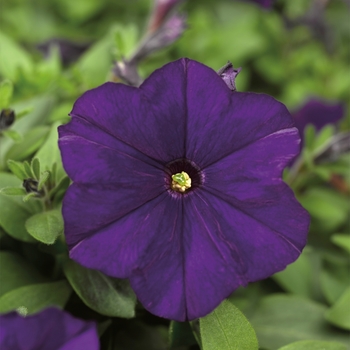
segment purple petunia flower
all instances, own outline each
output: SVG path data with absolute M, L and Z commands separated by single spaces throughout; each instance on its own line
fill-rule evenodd
M 271 8 L 274 0 L 249 0 L 252 1 L 256 3 L 265 8 Z
M 99 350 L 99 343 L 96 326 L 93 322 L 89 322 L 78 319 L 63 311 L 55 308 L 49 308 L 39 313 L 24 317 L 15 312 L 13 312 L 0 316 L 0 348 L 4 350 L 6 349 L 29 350 L 47 349 L 54 350 L 74 350 L 78 349 L 91 350 Z
M 132 287 L 145 308 L 156 315 L 180 321 L 190 320 L 206 315 L 239 286 L 265 278 L 283 269 L 297 258 L 306 243 L 309 216 L 296 200 L 292 191 L 281 179 L 281 174 L 287 162 L 299 152 L 299 135 L 285 106 L 267 95 L 250 93 L 232 92 L 215 71 L 195 61 L 180 59 L 157 70 L 138 88 L 112 83 L 108 83 L 87 92 L 77 100 L 71 113 L 72 121 L 59 128 L 59 143 L 65 169 L 74 182 L 68 190 L 63 203 L 66 239 L 72 259 L 89 268 L 97 269 L 111 276 L 130 279 Z
M 305 103 L 299 110 L 294 113 L 293 112 L 293 116 L 296 126 L 302 136 L 306 125 L 311 124 L 315 126 L 316 130 L 320 130 L 321 129 L 328 124 L 335 124 L 341 120 L 345 112 L 343 104 L 339 103 L 331 103 L 324 101 L 320 99 L 312 98 Z

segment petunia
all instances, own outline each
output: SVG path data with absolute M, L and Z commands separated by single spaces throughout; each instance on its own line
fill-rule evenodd
M 47 349 L 54 350 L 74 350 L 78 349 L 91 350 L 99 350 L 99 342 L 95 323 L 78 319 L 63 311 L 55 308 L 49 308 L 39 313 L 24 317 L 17 313 L 13 312 L 0 316 L 0 348 L 4 350 L 6 349 L 29 350 Z
M 82 95 L 76 102 L 71 113 L 72 121 L 59 128 L 59 143 L 65 169 L 74 182 L 66 193 L 63 203 L 66 239 L 72 259 L 89 268 L 97 269 L 111 276 L 129 279 L 136 294 L 146 309 L 159 316 L 180 321 L 190 320 L 207 315 L 237 288 L 250 282 L 263 279 L 284 268 L 296 259 L 306 244 L 309 216 L 296 200 L 292 191 L 281 179 L 281 174 L 287 162 L 299 152 L 299 134 L 286 107 L 271 97 L 261 94 L 232 92 L 215 71 L 193 60 L 180 59 L 157 70 L 138 88 L 112 83 L 107 83 Z
M 274 0 L 249 0 L 252 1 L 256 3 L 265 8 L 271 8 Z
M 335 124 L 340 121 L 345 114 L 344 105 L 340 103 L 331 103 L 318 98 L 311 98 L 298 110 L 293 114 L 296 126 L 299 130 L 300 134 L 303 135 L 304 129 L 309 124 L 313 124 L 317 131 L 321 129 L 328 124 Z

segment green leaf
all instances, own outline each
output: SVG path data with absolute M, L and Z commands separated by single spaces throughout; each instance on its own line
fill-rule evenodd
M 18 309 L 16 308 L 24 307 L 28 309 L 28 314 L 32 314 L 40 311 L 50 306 L 56 306 L 62 309 L 67 302 L 71 292 L 71 289 L 67 281 L 63 280 L 58 282 L 34 284 L 20 287 L 4 294 L 0 299 L 0 313 L 5 313 Z
M 349 234 L 334 234 L 333 236 L 332 234 L 331 240 L 333 243 L 342 248 L 349 253 L 350 253 L 350 238 Z
M 343 344 L 336 342 L 319 341 L 315 340 L 307 340 L 303 341 L 300 341 L 284 346 L 278 350 L 347 350 L 347 347 Z
M 276 280 L 286 291 L 303 296 L 308 297 L 312 297 L 312 281 L 313 273 L 311 264 L 309 260 L 307 251 L 304 251 L 295 262 L 287 266 L 285 270 L 278 273 L 273 276 L 274 280 Z
M 327 125 L 321 129 L 318 133 L 315 139 L 313 144 L 314 154 L 318 154 L 323 148 L 325 148 L 330 141 L 332 137 L 335 133 L 335 126 L 331 125 Z
M 314 339 L 314 340 L 337 341 L 348 345 L 348 336 L 343 332 L 337 330 L 330 327 L 324 319 L 324 314 L 327 308 L 323 305 L 298 296 L 280 294 L 276 294 L 262 298 L 260 303 L 250 320 L 257 334 L 260 347 L 273 350 L 296 341 Z
M 24 188 L 14 187 L 6 187 L 1 189 L 0 190 L 0 194 L 10 196 L 22 196 L 26 195 L 26 192 Z
M 27 178 L 27 175 L 25 171 L 24 166 L 21 162 L 17 162 L 12 160 L 8 160 L 7 163 L 8 166 L 11 172 L 18 177 L 22 181 Z
M 350 330 L 350 286 L 342 295 L 336 303 L 326 312 L 325 316 L 327 320 L 336 326 L 337 326 L 344 329 Z
M 40 178 L 41 173 L 40 170 L 40 162 L 38 158 L 33 158 L 31 162 L 31 165 L 32 171 L 34 175 L 36 180 L 39 180 Z
M 171 321 L 169 329 L 170 349 L 176 349 L 179 347 L 186 347 L 197 344 L 197 342 L 193 334 L 191 326 L 189 322 L 181 322 Z
M 84 268 L 71 260 L 68 260 L 64 265 L 64 271 L 67 278 L 75 291 L 86 305 L 92 309 L 106 316 L 116 317 L 131 318 L 135 316 L 135 311 L 136 297 L 127 280 L 114 279 L 104 275 L 98 271 Z
M 6 130 L 2 131 L 3 135 L 9 138 L 15 142 L 18 143 L 22 141 L 23 139 L 22 135 L 16 131 L 12 129 L 8 130 Z
M 200 330 L 203 350 L 251 350 L 258 349 L 258 342 L 254 330 L 246 318 L 230 301 L 224 300 L 212 313 L 200 319 Z
M 316 135 L 316 130 L 314 125 L 312 124 L 307 124 L 304 130 L 304 138 L 305 148 L 312 151 L 314 143 Z
M 8 108 L 10 106 L 10 102 L 13 92 L 13 85 L 11 81 L 7 79 L 0 83 L 0 109 Z
M 34 176 L 33 171 L 32 173 L 32 169 L 28 161 L 24 161 L 23 164 L 25 172 L 27 176 L 27 178 L 33 178 Z
M 0 33 L 0 48 L 1 46 L 0 55 L 0 75 L 1 75 L 12 80 L 16 80 L 18 73 L 19 68 L 24 71 L 31 71 L 33 63 L 32 62 L 29 54 L 18 45 L 13 39 L 1 32 Z
M 30 264 L 19 255 L 14 253 L 5 251 L 1 251 L 0 254 L 1 279 L 0 288 L 0 297 L 10 291 L 26 285 L 44 282 L 45 278 L 41 276 L 39 272 L 35 270 L 31 264 Z
M 53 244 L 61 233 L 63 233 L 63 221 L 61 213 L 59 210 L 52 210 L 37 214 L 31 217 L 26 220 L 25 226 L 29 233 L 36 239 L 46 244 Z
M 41 171 L 51 171 L 54 164 L 56 163 L 57 169 L 57 173 L 56 177 L 52 177 L 52 181 L 60 180 L 65 174 L 62 163 L 60 152 L 58 146 L 58 133 L 57 128 L 61 124 L 57 122 L 52 125 L 49 133 L 44 144 L 36 154 L 35 157 L 39 159 L 41 167 Z
M 28 233 L 25 227 L 25 223 L 28 218 L 33 215 L 33 209 L 30 205 L 23 203 L 23 200 L 21 198 L 9 196 L 0 196 L 0 226 L 11 236 L 16 239 L 27 242 L 36 242 Z M 0 184 L 7 186 L 20 186 L 21 182 L 13 175 L 8 173 L 0 173 Z
M 50 177 L 50 172 L 48 171 L 44 171 L 41 176 L 38 184 L 38 190 L 40 191 L 43 187 L 44 185 Z
M 23 141 L 15 144 L 10 148 L 6 155 L 6 159 L 11 159 L 19 161 L 25 159 L 35 152 L 44 142 L 46 138 L 48 131 L 49 130 L 47 126 L 38 126 L 28 131 L 23 137 Z

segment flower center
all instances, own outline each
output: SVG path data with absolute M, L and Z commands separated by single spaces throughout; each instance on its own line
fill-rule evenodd
M 173 190 L 180 192 L 184 192 L 191 187 L 191 179 L 187 173 L 183 171 L 180 173 L 179 173 L 172 175 L 172 182 L 171 186 Z
M 204 181 L 204 174 L 197 165 L 193 162 L 189 160 L 184 158 L 180 158 L 173 161 L 169 163 L 165 166 L 165 185 L 171 195 L 175 197 L 180 197 L 189 193 L 202 185 Z

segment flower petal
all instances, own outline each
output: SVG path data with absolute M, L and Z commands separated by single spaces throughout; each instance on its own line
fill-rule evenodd
M 235 92 L 231 94 L 231 103 L 220 113 L 205 114 L 200 112 L 200 105 L 198 105 L 198 114 L 192 113 L 191 118 L 188 123 L 188 132 L 191 136 L 187 149 L 188 157 L 197 163 L 202 169 L 222 158 L 270 134 L 283 129 L 293 127 L 293 122 L 292 118 L 284 105 L 269 96 L 261 94 Z M 189 85 L 194 83 L 189 77 Z M 220 135 L 220 137 L 213 137 L 213 135 Z
M 136 191 L 132 183 L 123 185 L 119 189 L 97 186 L 98 185 L 88 186 L 74 183 L 68 189 L 64 198 L 62 210 L 64 220 L 66 240 L 70 250 L 83 239 L 97 233 L 101 228 L 105 227 L 157 197 L 165 191 L 161 185 L 158 189 L 150 191 L 146 188 L 140 187 Z M 108 241 L 100 242 L 106 246 L 110 245 Z M 101 249 L 100 256 L 104 256 L 104 249 Z
M 179 123 L 174 123 L 174 116 L 156 108 L 150 104 L 147 94 L 143 94 L 141 89 L 134 88 L 121 84 L 111 83 L 107 83 L 99 87 L 88 91 L 81 96 L 76 102 L 71 113 L 73 119 L 81 118 L 91 124 L 97 129 L 101 130 L 149 157 L 162 162 L 167 162 L 169 159 L 169 154 L 177 158 L 183 156 L 183 149 L 184 143 L 181 135 L 184 127 Z M 174 99 L 173 105 L 179 103 L 176 100 L 176 91 L 181 89 L 179 86 L 178 89 L 170 87 L 171 81 L 169 76 L 162 86 L 158 86 L 158 76 L 162 72 L 156 72 L 153 79 L 149 80 L 146 84 L 149 89 L 155 89 L 166 90 L 168 95 Z M 163 103 L 167 106 L 166 102 L 159 101 L 159 103 L 162 107 Z M 183 105 L 178 106 L 183 110 Z M 174 109 L 173 113 L 178 112 Z M 163 142 L 166 138 L 167 142 Z M 175 80 L 175 83 L 180 83 Z
M 112 148 L 86 139 L 80 136 L 64 133 L 64 137 L 61 132 L 60 144 L 61 152 L 66 171 L 70 178 L 77 183 L 102 185 L 111 189 L 129 188 L 131 195 L 136 195 L 140 191 L 146 190 L 150 192 L 158 191 L 165 184 L 163 166 L 126 145 L 119 145 L 119 147 Z

